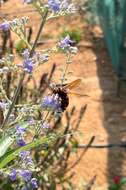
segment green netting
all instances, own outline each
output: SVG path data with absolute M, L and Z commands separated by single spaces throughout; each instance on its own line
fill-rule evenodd
M 119 77 L 124 78 L 126 78 L 126 53 L 125 48 L 126 28 L 126 0 L 88 0 L 89 4 L 90 10 L 93 10 L 93 15 L 95 12 L 95 17 L 97 17 L 98 16 L 100 23 L 104 33 L 105 39 L 109 52 L 112 62 L 114 68 Z
M 126 25 L 126 0 L 98 0 L 97 3 L 97 10 L 100 20 L 101 25 L 104 32 L 104 34 L 107 45 L 109 51 L 113 66 L 119 77 L 124 78 L 125 78 L 126 74 L 126 69 L 125 56 L 126 58 L 124 43 L 125 39 Z

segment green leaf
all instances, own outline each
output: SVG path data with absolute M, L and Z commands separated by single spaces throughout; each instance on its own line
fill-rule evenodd
M 51 190 L 56 190 L 56 184 L 54 180 L 51 184 L 50 189 Z
M 3 155 L 0 159 L 0 169 L 1 169 L 6 166 L 6 165 L 17 157 L 20 152 L 26 150 L 24 151 L 30 150 L 38 146 L 46 144 L 51 145 L 53 145 L 53 141 L 54 143 L 56 139 L 59 138 L 59 135 L 56 136 L 55 134 L 51 134 L 51 135 L 47 137 L 43 137 L 36 140 L 26 145 L 27 146 L 20 147 L 16 149 L 10 151 Z
M 14 138 L 13 138 L 9 136 L 7 136 L 3 137 L 0 141 L 0 157 L 1 157 L 6 153 L 8 149 L 12 144 L 14 142 Z
M 17 52 L 21 54 L 26 47 L 26 43 L 22 40 L 18 41 L 15 45 L 15 48 Z

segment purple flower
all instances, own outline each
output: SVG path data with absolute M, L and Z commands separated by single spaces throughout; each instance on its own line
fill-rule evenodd
M 17 125 L 16 128 L 16 133 L 20 135 L 23 135 L 26 131 L 27 130 L 23 127 L 19 125 Z
M 17 144 L 20 146 L 25 146 L 26 144 L 23 138 L 18 138 L 17 140 Z
M 31 180 L 31 184 L 33 188 L 38 188 L 37 179 L 36 178 L 32 178 Z
M 30 53 L 28 49 L 25 49 L 22 54 L 22 55 L 24 59 L 28 59 L 30 55 Z
M 62 3 L 58 0 L 48 0 L 48 6 L 52 11 L 56 12 L 60 11 L 60 5 Z
M 55 111 L 59 111 L 61 109 L 61 105 L 59 99 L 60 98 L 56 95 L 49 95 L 45 97 L 44 98 L 42 102 L 42 106 L 43 108 Z
M 32 175 L 31 171 L 27 170 L 22 170 L 19 172 L 20 176 L 22 176 L 25 181 L 29 181 L 30 180 Z
M 1 30 L 5 30 L 6 31 L 10 29 L 10 22 L 6 21 L 4 22 L 1 24 L 0 23 L 0 28 Z
M 27 121 L 29 125 L 34 125 L 35 124 L 35 120 L 32 118 Z
M 32 73 L 33 69 L 33 66 L 34 62 L 32 58 L 28 58 L 30 59 L 24 60 L 24 70 L 29 73 Z
M 45 122 L 44 122 L 41 127 L 44 129 L 46 129 L 50 128 L 50 124 Z
M 25 161 L 25 164 L 31 164 L 32 163 L 32 159 L 30 155 L 30 152 L 28 151 L 21 151 L 19 154 L 19 156 L 24 163 Z
M 20 146 L 25 146 L 26 144 L 23 138 L 23 136 L 26 131 L 27 130 L 23 127 L 19 125 L 17 125 L 16 128 L 16 136 L 17 134 L 16 138 L 17 144 Z
M 67 14 L 72 13 L 74 13 L 76 9 L 75 8 L 75 7 L 73 3 L 69 3 L 69 1 L 67 0 L 48 0 L 48 4 L 45 6 L 50 9 L 56 13 L 61 11 L 62 12 Z
M 43 63 L 49 60 L 49 55 L 47 54 L 42 54 L 38 52 L 39 53 L 35 53 L 37 54 L 35 55 L 37 59 L 38 64 L 39 63 Z
M 9 177 L 11 181 L 15 181 L 16 180 L 16 176 L 17 174 L 15 169 L 14 169 L 10 172 Z
M 23 66 L 25 71 L 29 73 L 31 73 L 33 71 L 33 67 L 35 63 L 38 64 L 44 63 L 44 62 L 48 61 L 48 56 L 49 58 L 48 54 L 42 54 L 38 52 L 36 52 L 38 53 L 34 52 L 32 57 L 30 57 L 30 53 L 28 49 L 26 49 L 22 54 L 22 55 L 24 59 Z
M 19 157 L 23 158 L 30 155 L 30 152 L 28 151 L 22 151 L 19 153 Z
M 6 107 L 6 103 L 2 102 L 0 102 L 0 107 L 1 109 L 5 109 Z
M 31 73 L 33 70 L 33 66 L 35 62 L 34 62 L 33 58 L 30 58 L 30 54 L 28 49 L 26 49 L 22 54 L 24 59 L 23 66 L 24 64 L 24 69 L 26 72 Z
M 59 42 L 59 47 L 64 50 L 65 49 L 70 47 L 71 45 L 72 43 L 73 45 L 73 41 L 69 39 L 71 38 L 68 36 L 67 35 L 64 39 Z
M 61 7 L 62 5 L 62 9 L 67 10 L 68 9 L 70 5 L 68 1 L 69 0 L 63 0 L 62 3 Z

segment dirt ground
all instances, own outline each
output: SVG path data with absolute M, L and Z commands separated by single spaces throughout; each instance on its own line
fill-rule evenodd
M 55 20 L 48 22 L 46 26 L 44 31 L 44 35 L 49 34 L 55 40 L 57 34 L 63 30 L 64 26 L 69 29 L 74 28 L 80 28 L 83 32 L 83 37 L 81 41 L 78 45 L 79 50 L 77 55 L 73 58 L 73 62 L 70 66 L 69 70 L 73 72 L 69 80 L 73 80 L 78 78 L 82 78 L 82 83 L 79 88 L 79 91 L 88 95 L 88 97 L 71 97 L 71 106 L 75 105 L 78 113 L 81 106 L 87 104 L 87 109 L 85 115 L 81 123 L 80 130 L 82 134 L 80 138 L 80 143 L 84 144 L 88 143 L 91 137 L 95 135 L 95 140 L 93 144 L 108 144 L 124 142 L 126 141 L 125 129 L 126 121 L 126 103 L 125 92 L 122 88 L 120 99 L 116 96 L 117 90 L 117 79 L 110 62 L 110 60 L 105 47 L 102 34 L 99 27 L 89 27 L 84 21 L 81 16 L 77 15 L 72 15 L 71 17 L 63 18 Z M 97 175 L 96 182 L 96 189 L 105 189 L 114 175 L 126 176 L 126 156 L 125 149 L 114 148 L 112 149 L 89 149 L 78 165 L 73 169 L 76 174 L 73 180 L 79 183 L 82 179 L 88 181 L 95 175 Z M 29 15 L 33 29 L 36 33 L 38 27 L 37 24 L 41 18 L 34 12 L 26 13 L 27 10 L 31 10 L 31 7 L 22 5 L 20 0 L 9 0 L 5 5 L 0 8 L 0 15 L 7 13 L 14 13 L 6 16 L 9 19 L 22 16 Z M 58 54 L 51 56 L 49 63 L 42 66 L 37 69 L 37 76 L 41 75 L 41 73 L 50 69 L 52 63 L 57 63 L 57 71 L 55 79 L 59 78 L 60 74 L 59 70 L 64 63 L 64 58 L 62 54 Z M 48 46 L 52 46 L 51 42 Z M 22 12 L 19 15 L 19 10 Z

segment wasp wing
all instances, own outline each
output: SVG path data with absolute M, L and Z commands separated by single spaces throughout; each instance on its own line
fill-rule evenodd
M 68 84 L 67 84 L 62 88 L 64 89 L 68 89 L 69 90 L 73 89 L 78 86 L 81 82 L 81 79 L 77 79 L 73 81 Z
M 79 96 L 83 96 L 90 97 L 88 95 L 84 94 L 83 94 L 76 92 L 70 90 L 69 92 L 68 90 L 68 94 L 73 95 Z

